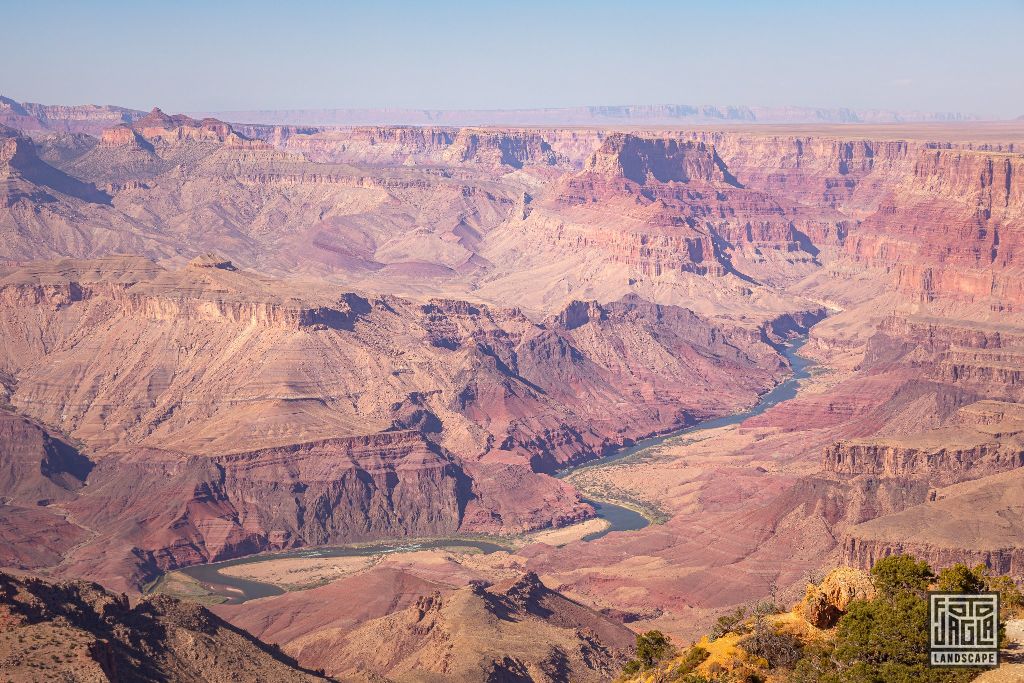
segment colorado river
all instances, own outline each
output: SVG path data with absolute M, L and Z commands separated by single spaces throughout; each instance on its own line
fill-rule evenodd
M 307 548 L 275 553 L 267 553 L 220 562 L 183 568 L 180 572 L 198 581 L 231 604 L 237 604 L 253 599 L 283 594 L 285 590 L 272 584 L 222 574 L 220 570 L 227 567 L 279 559 L 372 556 L 381 554 L 445 548 L 475 550 L 486 554 L 511 548 L 486 541 L 452 538 L 420 541 L 412 540 L 383 542 L 369 545 Z M 797 354 L 807 340 L 805 336 L 786 345 L 783 352 L 793 370 L 790 377 L 763 395 L 756 406 L 746 411 L 706 421 L 660 436 L 642 440 L 609 456 L 561 472 L 558 476 L 562 478 L 586 468 L 606 467 L 632 457 L 642 456 L 646 451 L 677 437 L 739 423 L 795 396 L 800 382 L 810 376 L 809 370 L 813 362 Z M 605 529 L 583 536 L 582 541 L 586 542 L 598 539 L 613 531 L 630 531 L 644 528 L 650 523 L 642 514 L 632 509 L 601 500 L 589 500 L 599 517 L 607 522 Z
M 368 545 L 305 548 L 296 550 L 261 554 L 219 562 L 188 567 L 177 571 L 198 581 L 218 595 L 227 598 L 227 604 L 237 604 L 253 599 L 283 594 L 284 590 L 276 585 L 223 574 L 219 570 L 229 567 L 279 559 L 374 556 L 384 554 L 444 548 L 476 550 L 486 553 L 510 549 L 494 543 L 465 539 L 439 539 L 441 540 L 419 541 L 385 542 Z
M 808 339 L 805 335 L 784 345 L 783 352 L 791 367 L 792 373 L 790 377 L 763 395 L 757 405 L 747 411 L 709 420 L 659 436 L 641 440 L 630 446 L 598 460 L 585 463 L 562 471 L 556 476 L 563 478 L 585 469 L 607 467 L 632 457 L 642 457 L 647 451 L 672 439 L 699 432 L 740 423 L 796 396 L 800 382 L 810 377 L 810 368 L 815 364 L 811 360 L 800 356 L 799 352 Z M 599 517 L 609 522 L 608 526 L 603 530 L 584 537 L 583 541 L 593 541 L 613 531 L 627 531 L 640 529 L 648 525 L 649 521 L 639 512 L 604 501 L 587 501 L 594 505 Z

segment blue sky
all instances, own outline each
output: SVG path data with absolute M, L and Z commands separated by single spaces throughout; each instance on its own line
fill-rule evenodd
M 4 39 L 0 43 L 0 92 L 16 99 L 52 103 L 110 103 L 146 109 L 156 105 L 170 111 L 352 107 L 503 108 L 641 103 L 750 104 L 961 111 L 1000 116 L 1024 116 L 1024 0 L 844 2 L 784 0 L 758 2 L 574 1 L 460 2 L 455 1 L 305 2 L 92 1 L 71 2 L 0 0 Z

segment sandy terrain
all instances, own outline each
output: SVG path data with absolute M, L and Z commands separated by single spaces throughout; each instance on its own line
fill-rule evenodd
M 568 543 L 581 540 L 585 536 L 603 530 L 609 524 L 603 519 L 591 519 L 580 523 L 561 528 L 548 530 L 533 534 L 528 537 L 530 541 L 555 546 L 561 546 Z
M 198 581 L 181 572 L 170 572 L 161 578 L 154 591 L 180 599 L 187 600 L 204 605 L 222 604 L 226 598 L 212 593 Z
M 232 566 L 220 570 L 221 574 L 274 584 L 292 590 L 318 585 L 364 570 L 377 562 L 381 556 L 372 557 L 348 557 L 292 558 L 257 562 Z

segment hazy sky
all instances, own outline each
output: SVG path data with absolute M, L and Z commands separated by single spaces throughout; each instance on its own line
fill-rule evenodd
M 507 108 L 639 103 L 750 104 L 957 111 L 1010 117 L 1024 114 L 1024 0 L 844 2 L 839 0 L 738 2 L 601 1 L 415 2 L 313 2 L 90 1 L 0 0 L 0 16 L 6 25 L 0 45 L 0 92 L 15 99 L 51 103 L 110 103 L 145 109 L 157 105 L 169 111 L 354 107 Z

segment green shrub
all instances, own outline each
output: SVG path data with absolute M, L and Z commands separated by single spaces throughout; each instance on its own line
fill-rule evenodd
M 871 572 L 879 597 L 871 601 L 860 600 L 852 602 L 837 624 L 833 643 L 806 648 L 804 656 L 796 665 L 793 677 L 794 683 L 957 683 L 969 681 L 978 675 L 980 669 L 941 669 L 928 667 L 928 603 L 924 595 L 934 575 L 928 564 L 907 556 L 894 556 L 878 561 Z M 959 570 L 944 573 L 948 585 L 976 585 L 971 577 Z
M 871 569 L 871 575 L 876 591 L 883 597 L 892 598 L 899 594 L 909 592 L 923 597 L 935 576 L 931 568 L 924 560 L 919 562 L 909 555 L 894 555 L 878 560 Z
M 998 592 L 1000 596 L 1000 607 L 1007 614 L 1015 614 L 1020 612 L 1024 607 L 1024 595 L 1013 580 L 1008 576 L 997 576 L 993 577 L 988 577 L 986 582 L 988 590 Z
M 660 631 L 653 630 L 636 636 L 636 656 L 625 664 L 622 670 L 623 675 L 630 676 L 651 668 L 660 662 L 674 655 L 676 651 L 669 638 Z
M 940 591 L 970 593 L 979 593 L 988 589 L 987 568 L 983 565 L 979 565 L 972 569 L 961 563 L 958 563 L 943 570 L 939 573 L 935 588 Z
M 673 655 L 675 650 L 671 643 L 670 639 L 658 630 L 653 630 L 637 636 L 637 651 L 636 658 L 641 664 L 643 668 L 651 668 L 657 663 Z

